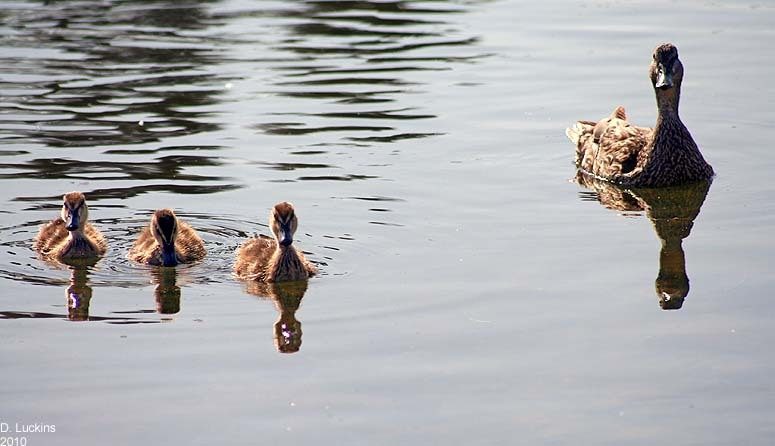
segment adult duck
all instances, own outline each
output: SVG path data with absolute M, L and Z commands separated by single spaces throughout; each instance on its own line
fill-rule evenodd
M 298 221 L 292 203 L 282 202 L 275 205 L 270 213 L 269 224 L 275 238 L 260 236 L 249 239 L 238 250 L 234 267 L 234 272 L 239 278 L 264 282 L 276 282 L 305 280 L 317 274 L 317 269 L 293 245 L 293 236 L 298 226 Z
M 695 181 L 711 179 L 714 173 L 712 167 L 706 162 L 688 130 L 680 119 L 678 111 L 681 87 L 684 70 L 676 46 L 666 42 L 655 49 L 649 71 L 650 77 L 655 93 L 658 110 L 657 122 L 654 128 L 637 127 L 628 122 L 624 107 L 617 107 L 610 116 L 598 122 L 579 121 L 565 133 L 576 146 L 576 167 L 585 174 L 623 186 L 642 187 L 661 187 L 683 184 Z
M 150 225 L 143 229 L 128 254 L 129 259 L 145 264 L 163 266 L 174 266 L 180 263 L 190 263 L 202 259 L 206 253 L 203 241 L 194 229 L 186 223 L 178 219 L 172 209 L 161 209 L 154 212 L 151 218 Z
M 105 254 L 107 247 L 107 242 L 104 236 L 88 222 L 88 207 L 83 193 L 75 191 L 63 195 L 63 204 L 60 216 L 41 227 L 34 241 L 33 246 L 43 257 L 65 262 L 77 260 L 95 260 Z

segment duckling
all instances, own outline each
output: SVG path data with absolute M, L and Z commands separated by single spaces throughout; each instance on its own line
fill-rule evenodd
M 629 123 L 623 107 L 617 107 L 610 116 L 598 122 L 580 121 L 565 131 L 568 138 L 577 146 L 575 164 L 584 173 L 619 185 L 637 187 L 663 187 L 710 179 L 714 174 L 712 167 L 706 162 L 688 130 L 681 121 L 678 111 L 681 86 L 684 70 L 676 47 L 668 42 L 655 48 L 649 72 L 658 108 L 657 122 L 654 129 L 635 126 Z
M 317 274 L 317 269 L 306 259 L 302 253 L 292 246 L 293 236 L 297 228 L 298 224 L 293 205 L 287 202 L 281 202 L 274 206 L 269 219 L 269 223 L 275 239 L 264 236 L 255 237 L 246 241 L 238 250 L 234 266 L 234 271 L 238 277 L 263 282 L 275 282 L 305 280 Z
M 33 246 L 43 257 L 66 262 L 76 260 L 93 260 L 105 254 L 107 247 L 107 242 L 104 236 L 88 222 L 88 207 L 83 193 L 74 191 L 63 195 L 63 206 L 61 210 L 61 216 L 41 227 L 34 241 Z
M 128 254 L 129 259 L 145 264 L 163 266 L 174 266 L 180 263 L 189 263 L 202 259 L 206 253 L 203 241 L 192 227 L 177 218 L 172 209 L 161 209 L 154 212 L 150 224 L 140 234 Z

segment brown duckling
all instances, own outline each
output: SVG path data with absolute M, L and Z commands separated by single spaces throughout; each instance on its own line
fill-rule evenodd
M 576 166 L 584 173 L 620 185 L 636 187 L 662 187 L 710 179 L 714 174 L 712 167 L 705 161 L 690 133 L 681 121 L 678 111 L 681 85 L 684 70 L 675 45 L 666 42 L 655 49 L 649 72 L 658 107 L 657 123 L 654 129 L 634 126 L 628 122 L 624 108 L 618 106 L 610 116 L 598 122 L 579 121 L 565 133 L 576 146 Z
M 61 261 L 84 260 L 92 260 L 104 255 L 107 249 L 107 242 L 104 236 L 88 222 L 88 207 L 85 201 L 85 196 L 80 192 L 69 192 L 63 196 L 63 206 L 61 210 L 61 216 L 41 227 L 34 241 L 33 248 L 45 257 Z
M 234 270 L 237 276 L 243 279 L 257 280 L 261 282 L 275 282 L 305 280 L 317 273 L 317 269 L 304 257 L 303 253 L 292 246 L 293 236 L 299 224 L 292 203 L 282 202 L 275 205 L 270 215 L 269 223 L 275 239 L 263 236 L 254 237 L 246 241 L 238 250 L 234 266 Z
M 154 212 L 150 224 L 140 234 L 128 254 L 129 259 L 145 264 L 163 266 L 174 266 L 180 263 L 189 263 L 202 259 L 206 253 L 203 241 L 192 227 L 177 218 L 172 209 L 161 209 Z

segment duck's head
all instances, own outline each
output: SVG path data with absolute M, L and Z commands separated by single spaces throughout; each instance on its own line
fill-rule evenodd
M 281 202 L 274 206 L 270 215 L 270 226 L 280 246 L 290 246 L 293 241 L 293 236 L 297 228 L 298 224 L 293 205 L 288 202 Z
M 677 47 L 670 43 L 666 43 L 658 46 L 654 51 L 652 62 L 650 66 L 650 77 L 655 90 L 660 91 L 665 91 L 679 88 L 683 77 L 683 67 L 678 55 Z
M 69 231 L 83 230 L 83 228 L 86 223 L 88 216 L 88 208 L 85 202 L 85 197 L 83 193 L 74 191 L 66 194 L 63 197 L 63 206 L 61 212 L 61 217 L 65 224 L 65 228 Z
M 172 209 L 161 209 L 155 211 L 151 219 L 151 230 L 154 237 L 161 248 L 163 266 L 173 266 L 177 264 L 177 260 L 175 252 L 175 242 L 178 232 L 178 226 L 177 219 Z

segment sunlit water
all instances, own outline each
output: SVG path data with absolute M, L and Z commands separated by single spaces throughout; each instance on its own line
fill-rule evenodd
M 599 2 L 529 3 L 506 1 L 438 1 L 6 2 L 0 5 L 0 198 L 0 316 L 1 352 L 0 423 L 56 425 L 56 433 L 28 433 L 28 444 L 314 444 L 771 444 L 775 431 L 773 262 L 775 217 L 772 142 L 774 138 L 775 11 L 767 2 Z M 563 130 L 577 119 L 599 119 L 621 104 L 634 122 L 651 126 L 657 113 L 646 73 L 652 48 L 663 41 L 675 42 L 686 69 L 680 114 L 718 174 L 712 185 L 657 193 L 573 183 L 572 148 Z M 308 286 L 263 290 L 231 277 L 235 249 L 252 233 L 266 233 L 271 205 L 284 199 L 295 203 L 301 226 L 295 242 L 322 271 Z M 111 251 L 92 268 L 75 270 L 41 261 L 30 246 L 39 226 L 58 215 L 62 193 L 81 189 L 88 197 L 91 221 L 108 236 Z M 203 235 L 209 255 L 201 263 L 165 270 L 133 264 L 124 255 L 154 209 L 169 206 Z

